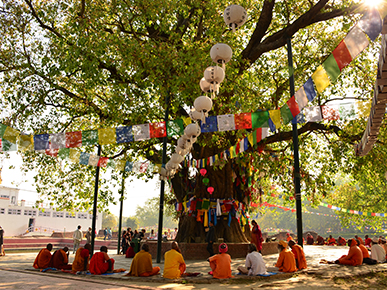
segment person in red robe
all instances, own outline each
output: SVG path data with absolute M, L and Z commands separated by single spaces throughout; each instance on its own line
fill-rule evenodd
M 295 243 L 295 241 L 291 240 L 288 244 L 291 249 L 291 250 L 294 255 L 296 263 L 296 266 L 298 270 L 306 269 L 307 268 L 307 264 L 304 252 L 301 246 Z
M 336 242 L 336 240 L 331 236 L 333 235 L 330 235 L 328 240 L 328 244 L 329 246 L 333 246 L 337 245 Z
M 49 267 L 51 267 L 51 262 L 52 256 L 51 251 L 53 246 L 50 242 L 49 244 L 47 244 L 46 248 L 41 250 L 40 251 L 37 256 L 33 264 L 33 267 L 36 269 L 45 269 Z
M 52 267 L 56 268 L 57 269 L 71 270 L 72 269 L 72 265 L 70 264 L 68 264 L 68 247 L 64 247 L 63 249 L 59 249 L 55 251 L 52 257 Z
M 258 252 L 261 253 L 263 239 L 261 230 L 259 226 L 254 219 L 251 223 L 253 226 L 253 227 L 251 235 L 251 243 L 255 244 Z
M 108 249 L 106 246 L 101 246 L 100 250 L 101 251 L 94 254 L 91 259 L 89 269 L 90 273 L 96 275 L 100 275 L 106 273 L 112 273 L 114 269 L 114 263 L 115 261 L 109 257 L 107 253 Z
M 363 255 L 361 250 L 357 245 L 357 241 L 354 239 L 349 239 L 348 241 L 349 251 L 347 255 L 343 255 L 343 256 L 334 262 L 337 264 L 341 264 L 346 265 L 357 266 L 362 264 L 363 262 Z
M 339 236 L 338 241 L 338 246 L 345 246 L 347 242 L 346 241 L 343 237 Z
M 365 236 L 365 247 L 367 247 L 371 248 L 372 239 L 368 237 L 370 236 L 366 235 Z
M 213 256 L 207 259 L 210 263 L 210 266 L 212 270 L 212 271 L 208 273 L 214 277 L 214 278 L 221 279 L 230 278 L 232 277 L 231 264 L 231 258 L 229 254 L 227 254 L 228 248 L 227 244 L 222 242 L 219 246 L 219 254 Z
M 324 245 L 325 243 L 325 241 L 323 237 L 319 235 L 318 235 L 317 239 L 316 242 L 317 240 L 317 245 Z
M 290 233 L 286 233 L 287 238 L 287 242 L 290 242 L 288 241 L 293 240 L 292 235 L 291 237 Z

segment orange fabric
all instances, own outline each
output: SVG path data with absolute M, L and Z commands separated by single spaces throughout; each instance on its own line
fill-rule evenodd
M 287 237 L 287 241 L 288 243 L 291 239 L 292 240 L 294 239 L 290 236 Z
M 276 264 L 275 267 L 278 267 L 280 272 L 293 272 L 297 271 L 296 265 L 295 258 L 292 252 L 286 249 L 283 249 L 280 253 Z
M 349 249 L 348 255 L 346 255 L 340 258 L 339 261 L 340 264 L 349 265 L 355 266 L 360 265 L 363 263 L 363 255 L 361 249 L 357 246 L 357 242 L 353 239 L 352 240 L 351 245 Z
M 45 248 L 45 249 L 40 250 L 33 264 L 33 267 L 36 269 L 43 269 L 47 268 L 51 266 L 51 260 L 52 256 L 50 251 L 49 250 Z
M 364 242 L 362 238 L 361 237 L 357 237 L 357 238 L 360 242 L 360 244 L 364 245 Z
M 90 261 L 90 265 L 89 270 L 91 274 L 98 275 L 103 274 L 107 272 L 109 268 L 109 263 L 106 261 L 111 260 L 112 262 L 112 272 L 114 269 L 114 259 L 110 259 L 106 252 L 96 252 L 92 257 Z
M 160 267 L 153 267 L 152 271 L 148 272 L 145 272 L 139 275 L 139 276 L 144 277 L 146 277 L 156 275 L 160 272 Z
M 219 279 L 230 278 L 232 277 L 231 266 L 231 258 L 229 254 L 223 253 L 222 254 L 218 254 L 213 256 L 208 259 L 210 263 L 210 266 L 213 272 L 213 277 Z
M 70 270 L 72 269 L 72 265 L 70 264 L 68 264 L 68 257 L 66 253 L 63 249 L 58 249 L 60 250 L 55 251 L 52 257 L 52 267 L 59 269 Z
M 177 251 L 173 249 L 171 249 L 164 254 L 164 269 L 163 276 L 164 278 L 175 279 L 180 278 L 181 274 L 185 273 L 186 265 L 183 256 Z
M 365 258 L 370 258 L 369 252 L 368 251 L 366 247 L 362 244 L 361 244 L 358 246 L 362 252 L 363 256 L 363 260 Z
M 142 250 L 136 254 L 133 259 L 131 265 L 130 270 L 127 276 L 144 276 L 141 274 L 146 273 L 152 273 L 154 269 L 152 266 L 152 258 L 150 253 L 144 250 Z M 146 275 L 149 276 L 151 275 Z
M 331 245 L 336 245 L 336 240 L 333 238 L 332 238 L 328 240 L 328 245 L 333 246 Z
M 305 269 L 307 268 L 307 264 L 304 252 L 301 246 L 297 244 L 294 244 L 292 248 L 292 252 L 294 255 L 295 259 L 298 263 L 298 270 Z
M 341 246 L 345 246 L 346 244 L 346 240 L 343 238 L 339 238 L 338 241 L 338 245 Z
M 80 247 L 76 252 L 74 260 L 72 266 L 72 271 L 76 272 L 79 271 L 84 271 L 89 269 L 89 250 L 85 249 L 82 247 Z M 87 265 L 87 269 L 84 269 L 85 258 L 88 262 Z

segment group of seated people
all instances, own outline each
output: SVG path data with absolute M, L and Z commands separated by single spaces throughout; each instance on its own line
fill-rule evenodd
M 68 247 L 56 250 L 52 256 L 51 251 L 53 246 L 49 243 L 45 248 L 40 251 L 34 261 L 33 266 L 36 269 L 44 270 L 53 268 L 63 270 L 70 271 L 74 273 L 79 272 L 85 272 L 89 271 L 91 274 L 98 275 L 106 273 L 112 273 L 114 269 L 114 259 L 111 259 L 107 253 L 108 249 L 105 245 L 100 248 L 100 252 L 94 253 L 90 260 L 91 245 L 87 244 L 83 247 L 79 247 L 76 252 L 74 260 L 72 264 L 69 264 L 68 255 L 69 257 Z

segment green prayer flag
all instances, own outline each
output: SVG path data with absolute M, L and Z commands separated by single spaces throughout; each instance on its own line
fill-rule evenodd
M 109 159 L 107 165 L 108 169 L 109 168 L 115 169 L 116 165 L 116 164 L 115 160 L 111 159 Z
M 68 159 L 70 154 L 70 148 L 60 148 L 58 153 L 58 157 L 64 160 L 64 159 Z
M 16 144 L 14 144 L 9 141 L 5 139 L 0 140 L 2 141 L 2 151 L 17 151 L 17 147 Z
M 333 82 L 337 79 L 340 74 L 340 69 L 335 58 L 334 57 L 332 53 L 324 62 L 322 65 L 330 78 L 331 82 Z
M 88 130 L 86 131 L 82 131 L 82 146 L 85 146 L 98 144 L 98 130 Z
M 0 124 L 0 138 L 3 138 L 5 131 L 7 127 L 6 125 Z
M 282 119 L 283 119 L 284 124 L 287 124 L 292 121 L 293 117 L 293 116 L 290 109 L 286 103 L 280 109 Z
M 178 120 L 168 121 L 167 124 L 167 135 L 168 137 L 175 136 L 175 135 L 180 136 L 184 134 L 184 124 L 182 119 L 176 119 Z
M 256 128 L 269 127 L 269 123 L 268 122 L 269 118 L 269 114 L 268 111 L 259 111 L 251 113 L 252 123 L 252 128 L 254 129 Z

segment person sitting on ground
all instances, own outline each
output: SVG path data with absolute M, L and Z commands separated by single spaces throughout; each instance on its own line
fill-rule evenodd
M 40 250 L 40 251 L 34 261 L 33 266 L 36 269 L 45 269 L 52 266 L 51 262 L 52 256 L 51 251 L 53 247 L 51 243 L 50 243 L 46 245 L 46 248 Z
M 294 242 L 292 239 L 288 244 L 291 249 L 291 250 L 294 255 L 295 260 L 296 262 L 296 266 L 298 270 L 306 269 L 307 268 L 307 264 L 304 252 L 302 247 Z
M 156 275 L 160 272 L 160 267 L 153 267 L 152 264 L 152 258 L 150 253 L 149 252 L 149 245 L 147 244 L 143 244 L 142 246 L 142 250 L 135 255 L 132 261 L 129 273 L 124 276 L 134 276 L 139 277 L 137 276 L 146 277 Z
M 293 239 L 291 235 L 289 234 L 291 233 L 286 233 L 287 238 L 287 242 L 288 242 Z
M 127 258 L 133 258 L 135 255 L 136 254 L 134 250 L 135 244 L 132 242 L 131 241 L 126 251 L 125 256 Z
M 338 264 L 356 266 L 361 265 L 363 262 L 363 255 L 361 250 L 357 245 L 357 243 L 355 239 L 349 239 L 348 241 L 349 251 L 347 255 L 344 255 L 333 263 Z
M 318 234 L 316 241 L 318 246 L 319 245 L 324 245 L 325 243 L 325 241 L 323 237 L 319 235 Z
M 186 265 L 180 249 L 177 242 L 172 242 L 172 249 L 168 251 L 164 254 L 164 268 L 163 277 L 166 278 L 172 279 L 176 279 L 180 278 L 183 273 L 184 273 L 186 269 Z
M 278 249 L 280 252 L 279 257 L 275 266 L 276 267 L 282 272 L 293 272 L 297 271 L 295 258 L 293 254 L 289 249 L 288 251 L 288 245 L 285 241 L 281 240 L 280 240 L 278 244 Z
M 368 237 L 370 236 L 366 235 L 365 236 L 365 242 L 364 240 L 365 244 L 365 247 L 369 247 L 370 249 L 371 245 L 372 239 Z
M 307 245 L 313 245 L 314 244 L 314 240 L 313 236 L 309 233 L 307 235 L 307 243 L 306 241 Z
M 380 244 L 384 249 L 386 253 L 386 260 L 387 258 L 387 243 L 386 239 L 383 238 L 381 241 L 381 244 Z
M 107 273 L 112 273 L 114 269 L 114 263 L 115 261 L 109 257 L 107 253 L 108 249 L 106 246 L 101 246 L 100 251 L 100 252 L 95 253 L 92 257 L 90 261 L 90 265 L 89 269 L 90 273 L 95 275 L 99 275 Z
M 55 251 L 52 257 L 52 267 L 56 268 L 57 269 L 71 270 L 72 269 L 72 265 L 70 264 L 68 264 L 68 255 L 69 255 L 68 251 L 68 247 L 64 247 L 63 249 L 59 249 Z
M 247 254 L 246 259 L 245 266 L 240 266 L 238 267 L 238 271 L 242 274 L 244 274 L 250 276 L 254 276 L 259 275 L 266 274 L 266 266 L 262 256 L 257 250 L 256 245 L 251 243 L 250 245 L 249 243 L 249 253 Z
M 372 240 L 371 253 L 371 258 L 375 260 L 379 263 L 382 263 L 386 261 L 386 253 L 383 247 L 378 243 L 379 241 L 380 240 L 376 237 L 375 236 Z
M 367 248 L 364 245 L 358 238 L 357 241 L 357 245 L 360 249 L 362 251 L 363 257 L 363 263 L 370 265 L 373 265 L 377 263 L 377 261 L 370 258 L 369 252 Z
M 232 277 L 231 266 L 231 258 L 229 254 L 227 254 L 228 248 L 227 244 L 222 242 L 219 246 L 219 254 L 212 256 L 207 259 L 209 261 L 211 269 L 213 269 L 208 273 L 211 275 L 215 278 L 220 279 L 230 278 Z
M 364 247 L 364 242 L 362 238 L 357 235 L 355 235 L 355 239 L 358 240 L 359 240 L 360 244 L 362 244 Z
M 338 246 L 345 246 L 347 242 L 346 241 L 343 237 L 339 236 L 338 241 Z
M 89 260 L 91 249 L 91 244 L 86 243 L 84 247 L 80 247 L 76 252 L 74 260 L 72 264 L 72 270 L 73 272 L 84 271 L 88 271 L 89 267 Z
M 336 245 L 336 240 L 331 236 L 333 235 L 330 235 L 328 240 L 328 244 L 329 246 L 333 246 Z

